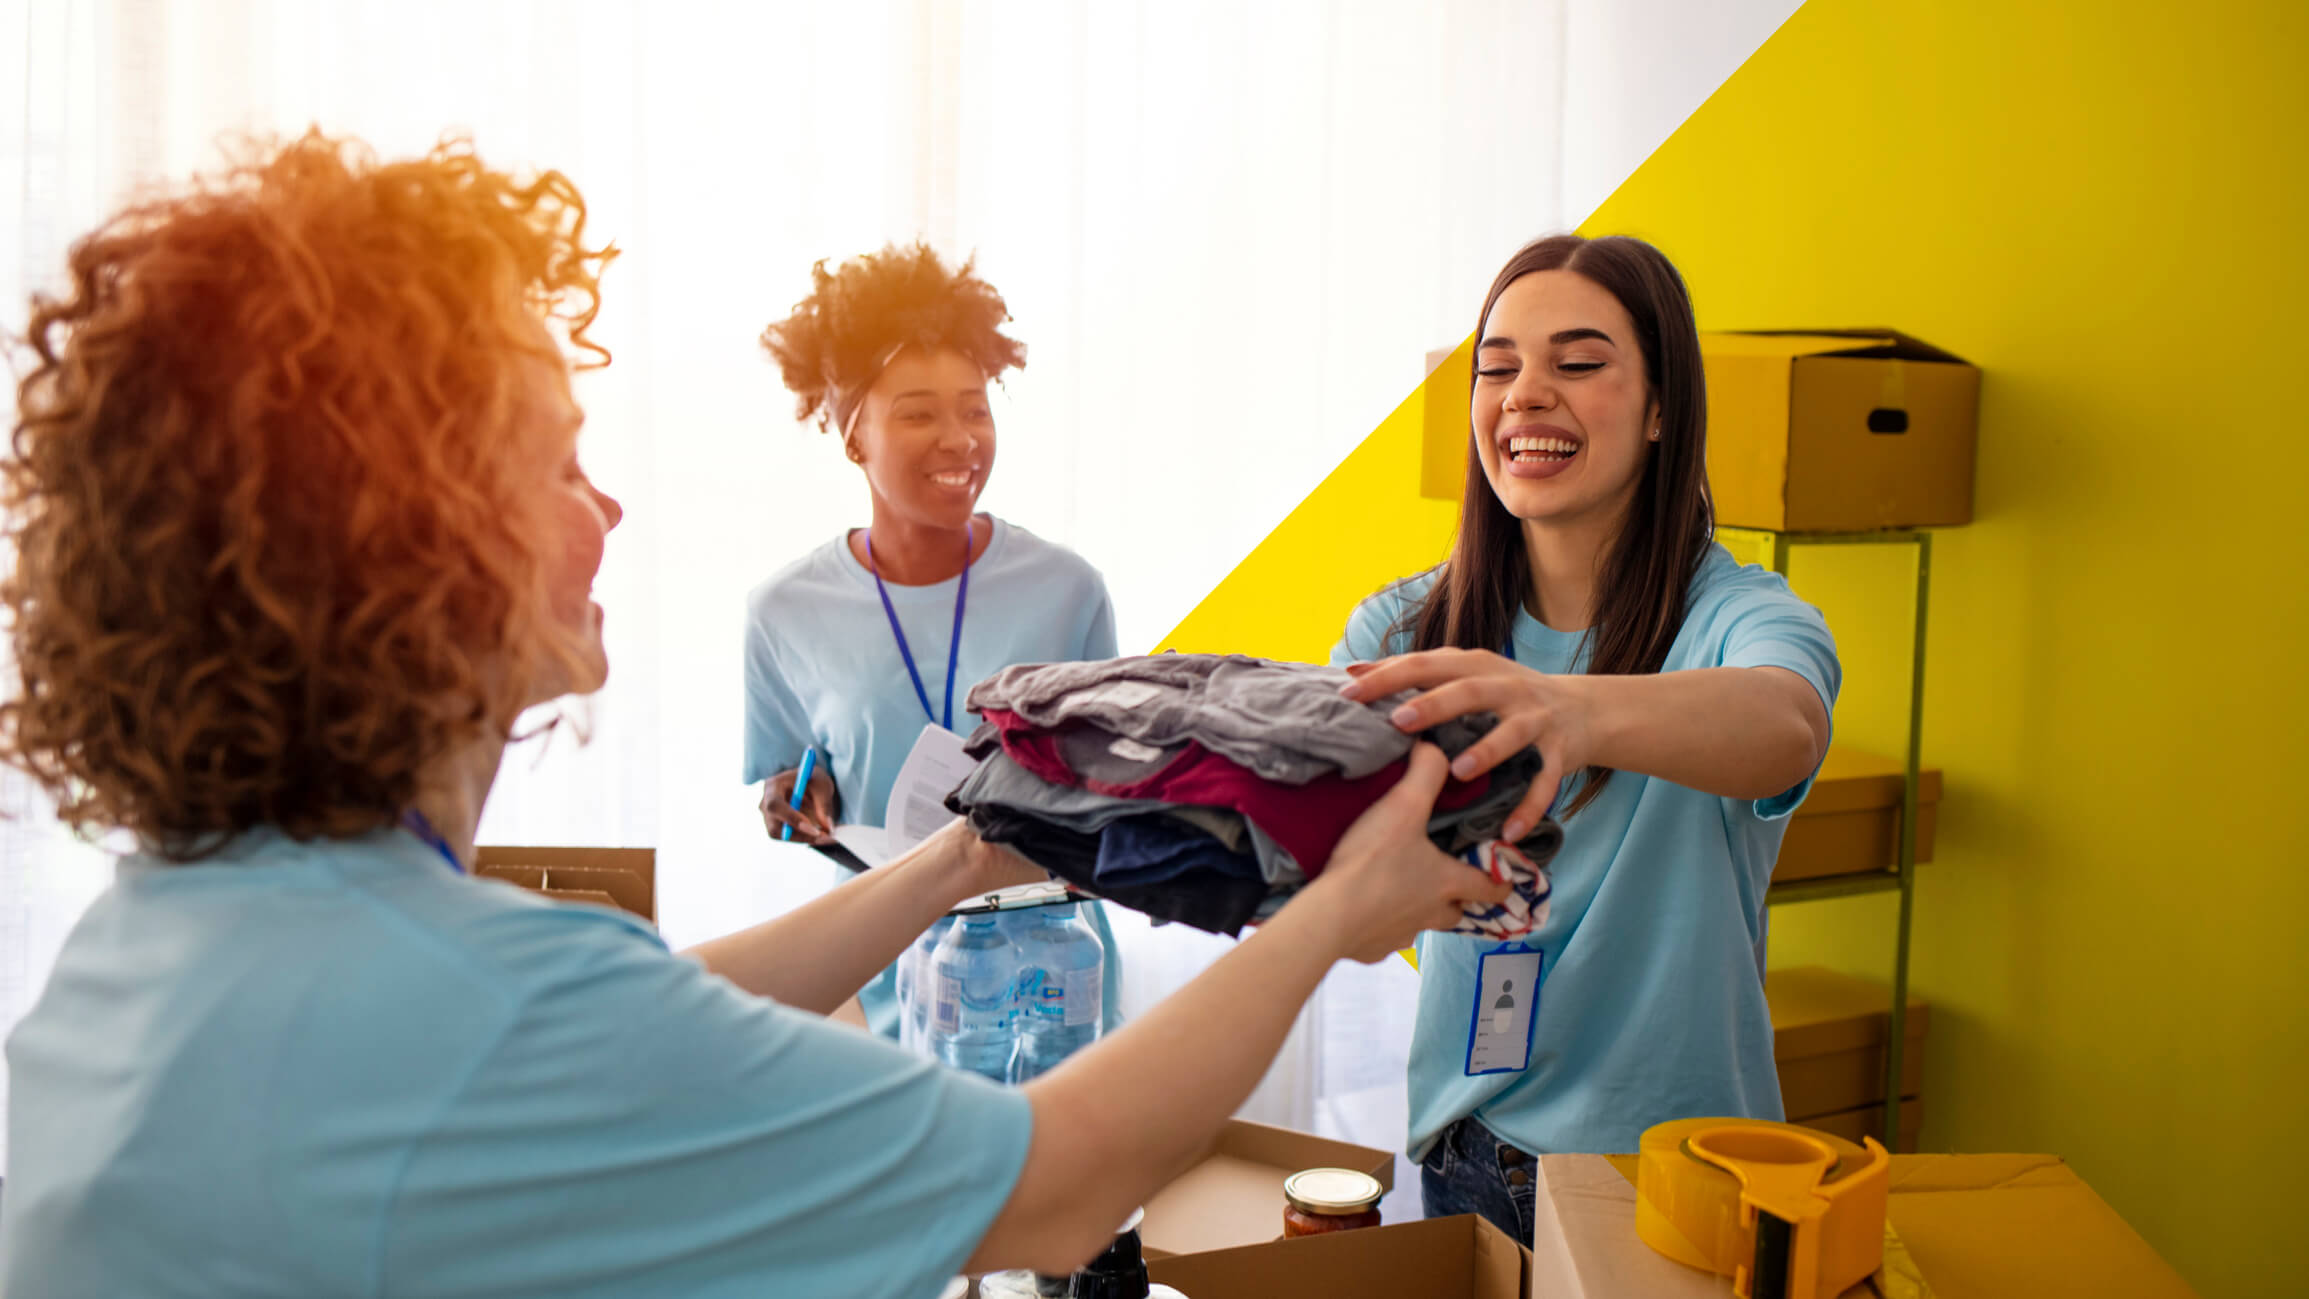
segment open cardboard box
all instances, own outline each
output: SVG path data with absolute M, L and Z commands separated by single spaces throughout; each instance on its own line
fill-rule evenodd
M 1155 1261 L 1149 1265 L 1150 1280 L 1176 1288 L 1192 1299 L 1271 1299 L 1302 1295 L 1333 1299 L 1519 1299 L 1529 1291 L 1533 1255 L 1480 1216 L 1462 1215 L 1288 1240 Z
M 1902 762 L 1850 749 L 1831 747 L 1809 794 L 1789 822 L 1771 878 L 1777 883 L 1831 876 L 1890 870 L 1896 866 L 1905 769 Z M 1944 786 L 1940 770 L 1928 768 L 1919 771 L 1919 807 L 1916 861 L 1932 860 L 1938 803 Z
M 1149 1199 L 1140 1229 L 1143 1252 L 1148 1259 L 1226 1249 L 1276 1240 L 1282 1235 L 1285 1206 L 1283 1179 L 1303 1169 L 1317 1167 L 1347 1168 L 1371 1174 L 1385 1190 L 1393 1186 L 1394 1153 L 1242 1120 L 1231 1120 L 1201 1160 Z
M 1905 1155 L 1892 1157 L 1887 1214 L 1899 1250 L 1887 1249 L 1888 1267 L 1921 1280 L 1935 1299 L 1993 1299 L 2077 1295 L 2183 1299 L 2195 1294 L 2183 1279 L 2058 1157 L 2048 1155 Z M 1645 1246 L 1634 1229 L 1636 1160 L 1634 1156 L 1546 1155 L 1539 1159 L 1531 1297 L 1550 1299 L 1720 1299 L 1730 1292 L 1730 1281 L 1674 1262 Z M 1881 1292 L 1866 1282 L 1845 1292 L 1843 1299 L 1869 1299 Z
M 655 851 L 647 848 L 489 846 L 476 847 L 473 875 L 498 880 L 563 901 L 583 902 L 623 909 L 655 925 Z

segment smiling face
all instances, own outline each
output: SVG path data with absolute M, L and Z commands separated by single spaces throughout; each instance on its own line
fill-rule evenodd
M 995 430 L 984 373 L 962 353 L 945 349 L 929 352 L 911 346 L 901 350 L 883 370 L 865 396 L 851 440 L 853 457 L 861 464 L 879 506 L 896 517 L 919 526 L 961 531 L 968 524 L 995 460 Z
M 609 666 L 602 638 L 603 611 L 592 597 L 592 586 L 604 556 L 607 533 L 623 518 L 620 503 L 594 486 L 577 459 L 577 436 L 584 416 L 571 395 L 566 374 L 556 366 L 534 360 L 526 365 L 522 418 L 531 422 L 535 489 L 544 499 L 543 514 L 551 531 L 547 578 L 553 618 L 576 652 L 575 679 L 542 682 L 537 703 L 568 693 L 589 693 L 605 684 Z
M 1511 515 L 1530 523 L 1570 524 L 1623 518 L 1654 449 L 1659 415 L 1633 322 L 1617 297 L 1593 281 L 1570 270 L 1549 270 L 1523 275 L 1500 293 L 1483 326 L 1476 355 L 1471 420 L 1476 451 L 1492 490 Z

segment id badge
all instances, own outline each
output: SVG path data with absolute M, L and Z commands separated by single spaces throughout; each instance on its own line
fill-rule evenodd
M 1518 942 L 1509 942 L 1480 955 L 1465 1068 L 1466 1076 L 1522 1071 L 1528 1066 L 1534 1032 L 1545 952 Z

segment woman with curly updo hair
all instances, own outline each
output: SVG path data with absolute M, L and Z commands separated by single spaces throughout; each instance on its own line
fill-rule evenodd
M 1025 361 L 1025 347 L 1000 331 L 1010 316 L 1001 296 L 966 263 L 952 271 L 927 247 L 916 243 L 813 268 L 811 293 L 762 337 L 805 421 L 816 420 L 860 469 L 867 490 L 869 526 L 847 530 L 776 573 L 748 596 L 744 781 L 762 786 L 758 807 L 770 836 L 828 845 L 836 822 L 883 827 L 895 777 L 927 725 L 967 734 L 980 720 L 962 704 L 971 685 L 1013 664 L 1111 658 L 1117 653 L 1112 607 L 1101 575 L 1077 554 L 974 508 L 995 466 L 996 434 L 987 386 Z M 901 1035 L 895 968 L 861 991 L 860 1006 L 876 1032 Z M 1120 994 L 1114 938 L 1100 904 L 1086 904 L 1084 916 L 1105 947 L 1104 1026 L 1113 1027 Z M 816 751 L 800 808 L 791 799 L 805 750 Z
M 8 1040 L 10 1165 L 0 1206 L 0 1292 L 13 1296 L 929 1296 L 962 1268 L 1071 1270 L 1107 1243 L 1126 1214 L 1205 1148 L 1272 1061 L 1298 1008 L 1336 958 L 1375 959 L 1497 889 L 1432 850 L 1422 834 L 1444 762 L 1427 749 L 1401 787 L 1348 832 L 1325 877 L 1164 1008 L 1021 1090 L 941 1067 L 826 1017 L 956 902 L 1041 875 L 956 823 L 884 867 L 784 917 L 674 956 L 639 919 L 470 878 L 475 823 L 523 708 L 601 685 L 608 669 L 589 589 L 620 509 L 581 470 L 565 350 L 606 363 L 588 336 L 607 250 L 587 246 L 583 198 L 556 172 L 516 182 L 454 142 L 399 163 L 314 134 L 179 194 L 127 210 L 75 245 L 63 293 L 34 300 L 13 436 L 0 458 L 15 687 L 0 705 L 0 756 L 37 778 L 75 829 L 126 832 L 140 844 L 67 940 L 39 1001 Z

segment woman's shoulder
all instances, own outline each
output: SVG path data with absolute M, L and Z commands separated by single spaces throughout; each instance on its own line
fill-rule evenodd
M 1810 622 L 1820 619 L 1817 610 L 1792 590 L 1785 577 L 1762 565 L 1740 563 L 1719 543 L 1711 543 L 1693 580 L 1688 597 L 1684 627 L 1686 640 L 1705 641 L 1718 639 L 1760 618 L 1770 621 L 1792 616 Z
M 1719 542 L 1711 541 L 1702 556 L 1690 588 L 1687 605 L 1694 617 L 1705 611 L 1711 615 L 1757 603 L 1782 599 L 1797 600 L 1784 576 L 1762 565 L 1741 563 Z
M 1340 643 L 1333 651 L 1333 661 L 1365 661 L 1401 651 L 1407 638 L 1397 634 L 1397 629 L 1423 604 L 1442 574 L 1441 566 L 1391 582 L 1358 603 L 1350 613 Z
M 748 609 L 757 612 L 802 594 L 821 599 L 846 587 L 842 577 L 843 552 L 849 539 L 847 529 L 785 564 L 751 589 L 747 598 Z

